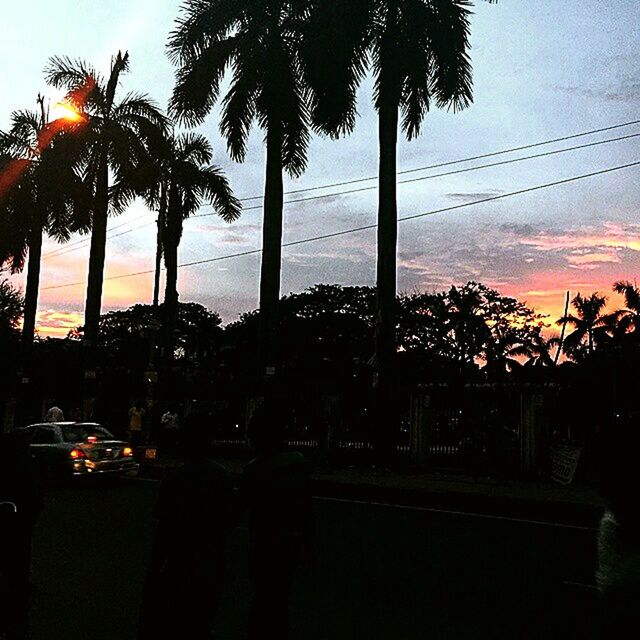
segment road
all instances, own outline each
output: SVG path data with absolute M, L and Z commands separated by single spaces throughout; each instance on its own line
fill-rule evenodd
M 595 560 L 594 532 L 590 529 L 431 510 L 326 499 L 315 500 L 316 561 L 300 569 L 291 603 L 295 640 L 422 640 L 426 638 L 538 638 L 595 637 L 593 596 L 563 583 L 591 583 Z M 33 640 L 62 640 L 90 637 L 94 640 L 134 640 L 141 587 L 149 554 L 157 483 L 138 479 L 95 486 L 60 487 L 50 491 L 34 540 Z M 217 637 L 230 640 L 243 639 L 248 602 L 245 528 L 239 526 L 229 544 L 230 569 L 225 594 L 216 625 Z

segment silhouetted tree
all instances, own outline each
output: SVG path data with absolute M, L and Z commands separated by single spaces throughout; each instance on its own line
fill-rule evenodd
M 176 136 L 169 135 L 155 166 L 152 187 L 145 193 L 145 200 L 149 206 L 158 210 L 160 222 L 160 238 L 166 270 L 166 280 L 164 301 L 165 347 L 169 358 L 173 355 L 173 334 L 178 306 L 178 248 L 182 235 L 184 220 L 191 216 L 206 202 L 214 208 L 214 212 L 228 223 L 240 218 L 241 204 L 234 196 L 226 178 L 219 167 L 210 164 L 213 155 L 211 146 L 202 135 L 187 133 Z
M 607 316 L 607 321 L 611 323 L 611 329 L 614 335 L 623 336 L 630 333 L 634 333 L 636 338 L 640 337 L 640 289 L 634 284 L 628 281 L 616 281 L 613 286 L 614 291 L 624 296 L 626 308 L 616 310 Z
M 602 313 L 606 304 L 607 298 L 600 295 L 596 292 L 587 297 L 582 296 L 579 292 L 572 300 L 572 305 L 576 313 L 564 316 L 557 321 L 558 326 L 566 322 L 575 329 L 564 339 L 564 351 L 574 359 L 579 360 L 586 356 L 592 355 L 596 347 L 607 339 L 607 325 L 606 318 Z
M 260 290 L 261 344 L 262 366 L 276 367 L 278 350 L 277 312 L 280 290 L 281 251 L 283 216 L 283 170 L 295 177 L 301 176 L 306 166 L 309 139 L 307 102 L 308 96 L 299 55 L 300 30 L 308 11 L 309 1 L 288 2 L 282 0 L 215 2 L 187 0 L 169 43 L 170 57 L 178 67 L 175 87 L 169 109 L 181 123 L 196 124 L 202 122 L 219 97 L 221 81 L 227 69 L 231 70 L 231 85 L 224 100 L 220 127 L 232 158 L 238 161 L 245 159 L 250 128 L 256 121 L 265 133 L 266 151 L 266 172 L 264 194 L 263 239 Z
M 497 291 L 482 285 L 476 285 L 482 296 L 482 316 L 488 332 L 481 356 L 484 361 L 487 372 L 496 376 L 520 366 L 521 360 L 518 358 L 531 357 L 537 349 L 538 357 L 546 357 L 540 353 L 543 344 L 540 333 L 543 323 L 543 317 L 516 299 L 502 295 Z
M 4 279 L 0 281 L 0 331 L 5 335 L 16 332 L 19 322 L 23 315 L 24 300 L 20 292 L 7 281 Z
M 19 322 L 23 314 L 24 301 L 21 293 L 6 280 L 1 278 L 2 274 L 0 271 L 0 354 L 2 354 L 2 365 L 0 369 L 0 432 L 3 427 L 2 401 L 11 396 L 17 368 L 19 345 Z
M 560 338 L 555 336 L 548 338 L 543 335 L 541 328 L 537 328 L 532 334 L 532 338 L 526 350 L 523 350 L 523 354 L 529 358 L 524 365 L 531 367 L 556 367 L 555 355 L 560 343 Z
M 28 260 L 22 340 L 26 358 L 34 337 L 38 300 L 43 238 L 45 234 L 60 242 L 67 241 L 73 232 L 88 230 L 91 204 L 88 191 L 78 171 L 78 145 L 73 136 L 82 125 L 58 120 L 49 123 L 43 100 L 40 96 L 41 113 L 25 110 L 12 113 L 10 131 L 0 136 L 0 173 L 10 164 L 17 170 L 18 179 L 0 196 L 0 265 L 8 263 L 13 273 L 21 272 Z
M 374 76 L 374 103 L 379 116 L 378 135 L 380 153 L 378 202 L 377 269 L 376 359 L 379 434 L 394 422 L 393 377 L 392 369 L 396 347 L 394 311 L 396 302 L 397 225 L 396 164 L 398 126 L 410 140 L 418 135 L 424 118 L 432 104 L 457 110 L 466 107 L 472 99 L 469 47 L 469 6 L 465 0 L 440 0 L 434 3 L 423 0 L 371 0 L 347 6 L 338 1 L 332 15 L 329 2 L 320 2 L 314 15 L 319 25 L 336 24 L 335 14 L 345 16 L 349 23 L 340 29 L 343 42 L 338 44 L 327 31 L 326 38 L 331 39 L 321 63 L 308 64 L 310 83 L 314 90 L 313 116 L 320 128 L 333 135 L 350 130 L 354 124 L 356 89 L 370 61 Z M 326 65 L 326 72 L 322 73 L 321 64 Z
M 142 167 L 150 162 L 150 147 L 158 145 L 166 130 L 166 120 L 154 103 L 144 94 L 130 92 L 118 101 L 116 94 L 121 76 L 129 70 L 129 54 L 120 52 L 112 59 L 109 77 L 105 79 L 84 61 L 61 57 L 52 57 L 45 71 L 46 79 L 52 86 L 69 90 L 67 99 L 80 109 L 87 121 L 83 131 L 84 153 L 84 177 L 91 190 L 94 203 L 85 314 L 85 339 L 89 345 L 96 345 L 100 315 L 105 259 L 106 238 L 108 215 L 122 213 L 128 202 L 122 199 L 114 200 L 109 177 L 114 178 L 114 184 L 135 185 Z

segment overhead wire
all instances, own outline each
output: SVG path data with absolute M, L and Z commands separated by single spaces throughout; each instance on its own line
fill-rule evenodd
M 640 133 L 621 136 L 556 150 L 470 167 L 399 181 L 399 185 L 448 176 L 530 160 L 588 148 L 639 137 Z M 571 135 L 494 152 L 398 172 L 398 175 L 413 173 L 424 170 L 485 158 L 525 149 L 537 147 L 565 140 L 572 139 L 640 123 L 638 120 Z M 312 201 L 325 198 L 339 197 L 376 189 L 378 185 L 371 185 L 350 190 L 284 201 L 284 205 Z M 80 250 L 90 242 L 90 238 L 85 238 L 70 245 L 66 245 L 45 254 L 42 259 L 61 256 L 74 251 Z M 298 193 L 367 181 L 373 178 L 364 178 L 355 180 L 286 192 L 286 194 Z M 149 221 L 115 235 L 106 236 L 109 240 L 122 236 L 150 225 L 156 224 L 156 221 Z M 145 217 L 145 214 L 116 226 L 109 230 L 113 231 Z M 216 213 L 195 214 L 189 218 L 215 217 Z M 262 205 L 244 207 L 243 211 L 262 209 Z M 246 201 L 256 199 L 256 197 L 240 199 Z
M 566 184 L 624 169 L 640 166 L 640 161 L 628 163 L 563 179 L 536 185 L 507 193 L 499 194 L 465 203 L 450 206 L 398 218 L 398 222 L 408 221 L 486 203 Z M 377 228 L 377 223 L 370 224 L 339 231 L 288 242 L 282 244 L 283 248 L 346 235 Z M 254 249 L 180 264 L 177 268 L 183 268 L 220 261 L 228 259 L 260 254 L 263 249 Z M 105 281 L 155 273 L 153 269 L 106 277 Z M 76 286 L 84 284 L 84 282 L 68 283 L 43 287 L 43 290 L 48 290 Z

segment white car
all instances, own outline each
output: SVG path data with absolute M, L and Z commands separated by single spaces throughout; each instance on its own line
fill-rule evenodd
M 27 432 L 32 458 L 47 476 L 62 478 L 72 476 L 85 476 L 109 474 L 134 475 L 139 471 L 139 465 L 134 458 L 133 448 L 128 442 L 117 439 L 107 429 L 96 423 L 82 422 L 54 422 L 34 424 L 20 429 Z

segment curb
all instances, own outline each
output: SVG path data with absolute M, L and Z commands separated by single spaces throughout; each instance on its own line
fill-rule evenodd
M 574 501 L 552 497 L 545 497 L 542 491 L 533 496 L 519 496 L 494 493 L 491 485 L 473 484 L 473 491 L 465 491 L 463 486 L 452 490 L 442 486 L 445 482 L 438 480 L 433 481 L 434 487 L 416 487 L 386 486 L 375 481 L 357 480 L 350 481 L 316 475 L 311 482 L 313 497 L 340 499 L 420 508 L 451 512 L 470 513 L 492 517 L 502 517 L 540 522 L 552 525 L 584 527 L 596 529 L 604 507 L 592 501 Z M 176 465 L 148 463 L 141 466 L 139 477 L 147 479 L 162 480 Z M 233 475 L 239 475 L 239 471 L 222 462 Z
M 440 511 L 456 512 L 543 522 L 554 525 L 582 527 L 596 529 L 603 512 L 600 505 L 546 499 L 497 495 L 489 493 L 472 493 L 444 490 L 436 491 L 425 488 L 409 488 L 387 487 L 369 484 L 346 483 L 333 480 L 322 480 L 314 479 L 312 483 L 314 496 L 422 508 Z

